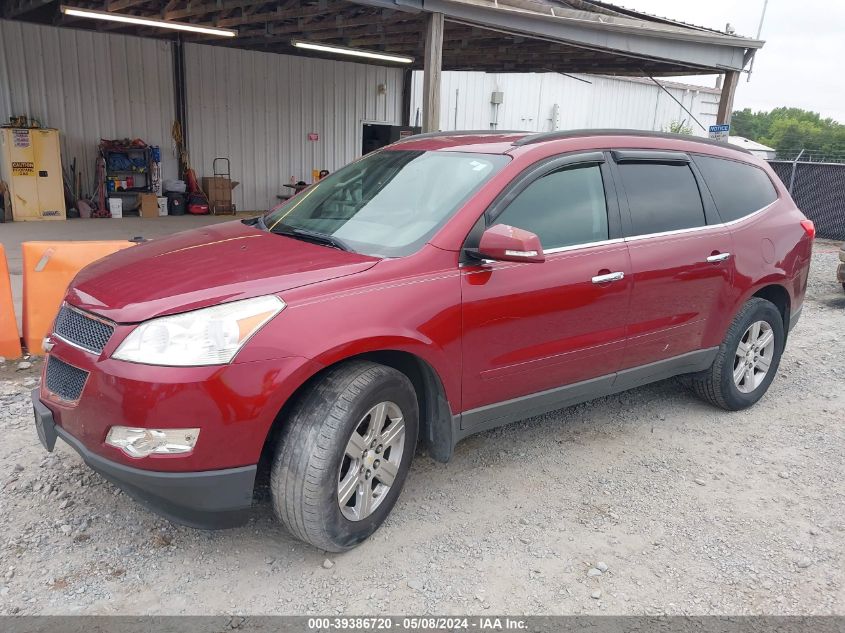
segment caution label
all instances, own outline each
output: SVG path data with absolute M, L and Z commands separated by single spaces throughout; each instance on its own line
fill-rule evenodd
M 12 172 L 13 176 L 30 176 L 34 175 L 34 162 L 12 161 Z

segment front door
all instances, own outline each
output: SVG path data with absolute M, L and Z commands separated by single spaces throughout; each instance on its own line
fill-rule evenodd
M 624 347 L 627 312 L 631 286 L 629 256 L 621 232 L 617 202 L 602 152 L 581 157 L 566 156 L 548 164 L 515 186 L 522 190 L 504 207 L 488 209 L 487 225 L 505 224 L 525 229 L 539 235 L 547 258 L 543 263 L 484 262 L 467 265 L 462 268 L 463 336 L 463 411 L 474 409 L 601 376 L 611 376 L 619 368 Z

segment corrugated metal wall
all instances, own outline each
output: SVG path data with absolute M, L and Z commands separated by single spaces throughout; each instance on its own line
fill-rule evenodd
M 398 69 L 188 44 L 186 51 L 189 147 L 192 165 L 200 177 L 211 174 L 214 156 L 230 157 L 233 178 L 243 183 L 235 190 L 235 201 L 240 209 L 266 209 L 277 203 L 276 196 L 291 179 L 311 181 L 311 169 L 337 169 L 360 155 L 362 122 L 401 123 L 402 71 Z M 99 138 L 138 137 L 162 147 L 164 178 L 176 177 L 177 163 L 172 149 L 171 128 L 175 115 L 171 44 L 165 41 L 0 20 L 0 120 L 25 114 L 61 131 L 63 164 L 68 165 L 75 156 L 90 193 Z M 319 133 L 319 141 L 306 140 L 309 132 Z
M 38 119 L 43 126 L 58 128 L 61 133 L 62 160 L 67 167 L 75 156 L 83 175 L 83 190 L 91 194 L 94 178 L 94 166 L 99 138 L 139 137 L 162 148 L 164 177 L 175 177 L 177 167 L 171 151 L 171 127 L 174 116 L 174 98 L 170 44 L 164 41 L 0 20 L 0 120 L 5 121 L 12 115 L 25 115 Z
M 676 102 L 649 80 L 644 80 L 588 75 L 576 75 L 587 82 L 567 76 L 553 73 L 499 74 L 459 71 L 443 72 L 441 99 L 441 128 L 445 130 L 464 129 L 490 129 L 496 120 L 496 111 L 490 100 L 492 91 L 503 91 L 503 103 L 498 108 L 498 129 L 512 129 L 536 131 L 585 128 L 627 128 L 651 130 L 663 130 L 674 121 L 686 121 L 697 135 L 707 135 Z M 705 127 L 715 123 L 719 94 L 710 89 L 689 89 L 667 86 L 668 91 L 685 105 Z M 422 73 L 415 70 L 412 83 L 411 122 L 416 121 L 422 102 Z
M 282 186 L 293 179 L 311 182 L 311 169 L 335 170 L 361 155 L 362 121 L 401 124 L 402 70 L 345 62 L 338 62 L 198 45 L 187 45 L 185 51 L 187 75 L 188 133 L 191 164 L 199 176 L 211 175 L 213 157 L 224 156 L 231 160 L 232 178 L 242 183 L 235 189 L 234 200 L 239 209 L 267 209 L 278 203 L 277 194 L 290 191 Z M 319 141 L 308 141 L 308 133 L 318 133 Z M 384 85 L 384 93 L 379 92 L 379 84 Z

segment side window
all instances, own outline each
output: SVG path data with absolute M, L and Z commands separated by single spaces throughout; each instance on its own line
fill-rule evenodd
M 705 226 L 705 217 L 701 196 L 695 178 L 688 164 L 637 163 L 622 162 L 618 165 L 628 202 L 633 226 L 632 235 L 640 235 Z
M 766 173 L 758 167 L 745 163 L 701 155 L 694 158 L 712 195 L 720 216 L 725 223 L 742 218 L 774 202 L 777 198 L 777 191 Z
M 608 239 L 607 208 L 601 171 L 598 165 L 565 168 L 546 175 L 534 181 L 514 199 L 511 203 L 495 220 L 495 224 L 506 224 L 533 232 L 539 237 L 545 250 L 599 241 Z

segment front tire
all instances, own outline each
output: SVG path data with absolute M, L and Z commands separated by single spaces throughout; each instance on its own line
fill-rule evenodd
M 752 406 L 765 394 L 777 372 L 785 341 L 784 319 L 775 305 L 764 299 L 755 297 L 749 300 L 735 317 L 711 367 L 707 370 L 687 377 L 687 383 L 693 392 L 702 399 L 714 405 L 730 411 L 740 410 Z
M 352 361 L 328 370 L 294 406 L 276 452 L 271 471 L 271 494 L 276 515 L 294 536 L 321 549 L 338 552 L 350 549 L 368 537 L 383 523 L 399 496 L 410 466 L 416 444 L 419 414 L 415 390 L 407 377 L 397 370 L 368 361 Z

